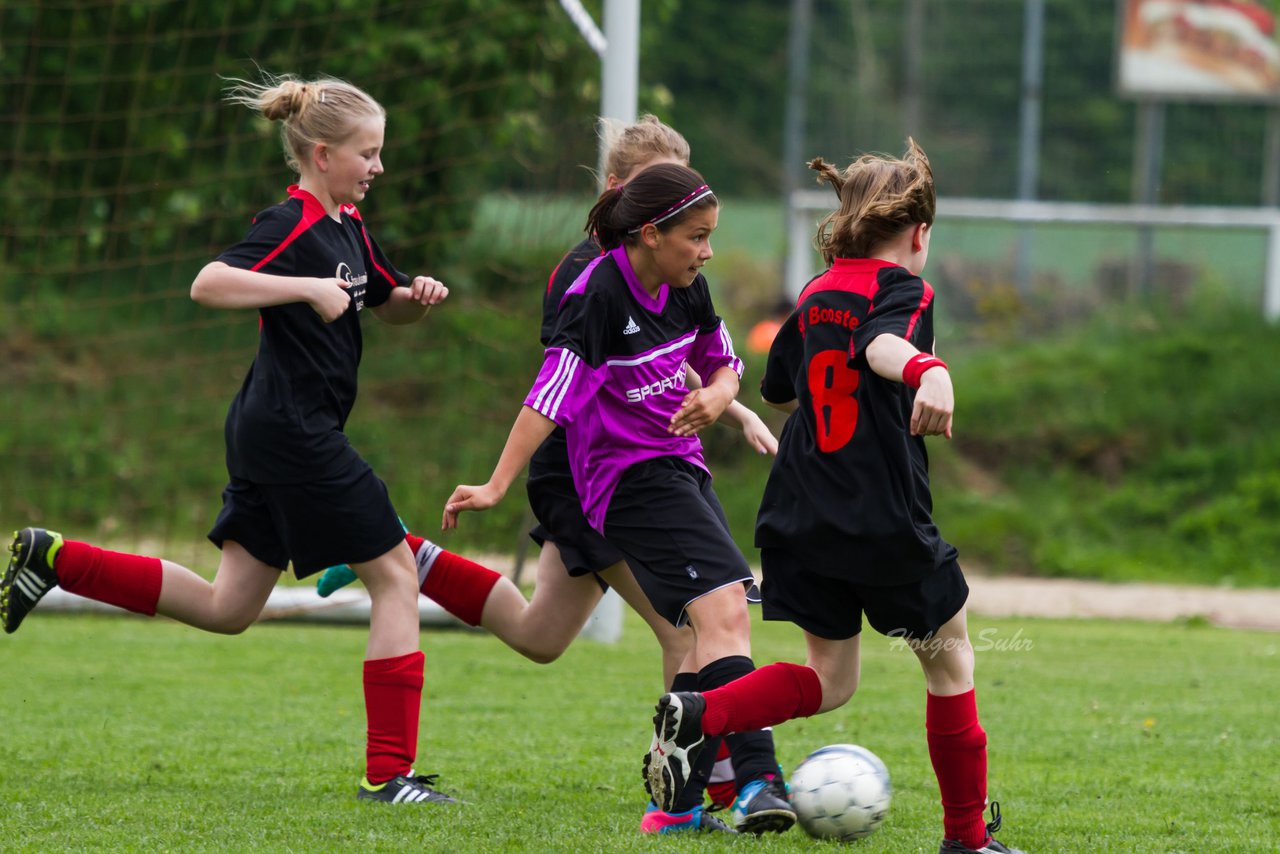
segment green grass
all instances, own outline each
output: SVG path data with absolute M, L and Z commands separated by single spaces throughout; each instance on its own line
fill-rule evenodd
M 0 747 L 0 836 L 5 850 L 344 851 L 493 851 L 844 850 L 809 840 L 799 832 L 757 840 L 642 838 L 636 830 L 644 796 L 638 769 L 659 677 L 656 646 L 630 614 L 621 643 L 608 647 L 582 640 L 548 668 L 527 663 L 485 634 L 461 631 L 423 633 L 427 664 L 418 770 L 442 773 L 440 785 L 470 803 L 450 809 L 389 808 L 355 802 L 353 792 L 362 768 L 363 720 L 359 673 L 366 632 L 362 628 L 265 624 L 236 639 L 205 635 L 165 621 L 35 614 L 17 635 L 0 639 L 0 717 L 6 728 Z M 970 632 L 979 651 L 978 697 L 990 743 L 991 795 L 1003 804 L 1007 841 L 1034 852 L 1153 852 L 1278 850 L 1280 770 L 1270 687 L 1280 678 L 1280 636 L 1201 625 L 972 619 Z M 850 741 L 868 746 L 888 762 L 896 798 L 887 823 L 855 852 L 934 852 L 940 835 L 937 796 L 923 738 L 923 684 L 913 656 L 868 633 L 861 690 L 846 708 L 776 728 L 779 759 L 789 768 L 821 744 Z M 756 622 L 753 627 L 757 663 L 803 655 L 797 628 Z

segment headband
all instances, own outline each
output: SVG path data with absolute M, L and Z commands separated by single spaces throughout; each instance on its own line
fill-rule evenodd
M 661 214 L 634 228 L 627 233 L 638 233 L 645 223 L 657 225 L 675 216 L 688 207 L 714 194 L 709 185 L 703 184 L 692 191 Z

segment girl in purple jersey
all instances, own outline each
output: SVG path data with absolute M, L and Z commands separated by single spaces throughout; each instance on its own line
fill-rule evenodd
M 695 642 L 680 670 L 705 690 L 752 671 L 745 592 L 752 574 L 730 535 L 703 459 L 697 433 L 719 417 L 736 395 L 742 366 L 723 323 L 716 314 L 701 268 L 712 256 L 709 238 L 718 221 L 718 201 L 697 173 L 679 164 L 652 165 L 617 189 L 606 190 L 590 214 L 587 226 L 605 252 L 593 259 L 565 292 L 539 373 L 488 484 L 458 487 L 445 505 L 443 528 L 456 528 L 459 512 L 494 507 L 555 427 L 564 426 L 574 483 L 588 524 L 622 552 L 654 609 L 673 626 L 691 625 Z M 750 832 L 787 829 L 793 821 L 768 733 L 758 733 L 733 755 L 739 790 L 734 825 Z M 690 391 L 686 377 L 689 367 L 704 380 L 705 386 Z M 673 799 L 662 808 L 672 814 L 685 805 Z
M 809 164 L 836 189 L 841 206 L 820 224 L 817 242 L 831 267 L 807 285 L 771 347 L 761 391 L 766 402 L 790 413 L 759 512 L 756 543 L 762 548 L 764 618 L 793 621 L 804 630 L 808 646 L 807 665 L 777 662 L 710 692 L 665 694 L 658 703 L 655 742 L 648 759 L 668 798 L 680 791 L 681 774 L 664 770 L 698 752 L 704 737 L 771 725 L 836 709 L 848 701 L 859 683 L 862 616 L 879 632 L 904 640 L 916 654 L 926 677 L 926 741 L 941 793 L 944 838 L 939 854 L 1020 854 L 991 837 L 1001 824 L 998 804 L 992 804 L 993 822 L 984 823 L 987 786 L 986 734 L 979 723 L 974 691 L 974 657 L 966 625 L 967 586 L 952 547 L 942 539 L 932 521 L 924 436 L 951 436 L 954 399 L 948 367 L 933 354 L 933 290 L 920 276 L 928 256 L 935 206 L 934 181 L 926 154 L 911 140 L 904 159 L 862 156 L 842 173 L 817 159 Z
M 453 802 L 431 787 L 432 777 L 414 774 L 423 679 L 415 566 L 385 487 L 342 432 L 354 403 L 362 345 L 360 316 L 367 310 L 391 325 L 416 322 L 447 296 L 447 288 L 434 278 L 401 274 L 387 261 L 355 209 L 381 174 L 386 111 L 364 91 L 340 80 L 282 77 L 261 85 L 237 80 L 228 98 L 280 123 L 287 161 L 301 177 L 283 202 L 258 213 L 245 238 L 202 269 L 192 284 L 192 299 L 217 309 L 257 309 L 261 320 L 258 352 L 226 419 L 228 485 L 223 493 L 223 507 L 209 536 L 222 552 L 214 581 L 162 559 L 108 551 L 37 527 L 18 532 L 0 588 L 0 607 L 6 632 L 13 632 L 51 586 L 148 615 L 161 614 L 208 632 L 236 634 L 253 624 L 289 563 L 299 579 L 343 560 L 354 567 L 372 598 L 370 632 L 363 669 L 367 719 L 366 770 L 357 798 L 398 803 Z
M 519 653 L 540 664 L 556 660 L 581 631 L 609 585 L 649 624 L 662 649 L 664 686 L 673 691 L 696 689 L 696 673 L 679 671 L 694 639 L 689 628 L 673 626 L 653 609 L 618 550 L 588 524 L 572 479 L 564 428 L 557 428 L 532 456 L 527 484 L 528 497 L 538 524 L 530 534 L 540 546 L 535 589 L 529 601 L 511 580 L 410 532 L 406 536 L 418 559 L 422 593 L 465 622 L 485 628 Z M 667 162 L 687 166 L 690 148 L 682 135 L 650 114 L 627 126 L 602 120 L 602 133 L 608 146 L 604 162 L 606 188 L 614 191 L 649 166 Z M 603 254 L 594 236 L 589 236 L 566 254 L 551 275 L 544 294 L 541 339 L 544 346 L 550 341 L 565 293 L 588 265 Z M 651 808 L 642 818 L 642 832 L 669 832 L 686 829 L 712 829 L 717 823 L 693 804 L 669 813 Z M 776 452 L 778 442 L 757 414 L 734 400 L 719 419 L 740 428 L 751 446 L 760 454 Z M 708 792 L 717 806 L 731 807 L 737 795 L 731 745 L 723 745 L 714 770 L 708 769 Z M 321 577 L 318 588 L 324 596 L 356 579 L 347 567 L 332 567 Z M 698 378 L 691 371 L 687 377 L 690 387 L 698 386 Z M 735 743 L 757 737 L 751 735 L 729 739 Z

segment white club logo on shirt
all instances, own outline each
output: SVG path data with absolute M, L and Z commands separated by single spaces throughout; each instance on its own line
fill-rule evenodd
M 627 325 L 625 326 L 622 334 L 627 335 L 637 334 L 641 331 L 640 327 L 635 322 L 633 317 L 629 316 Z

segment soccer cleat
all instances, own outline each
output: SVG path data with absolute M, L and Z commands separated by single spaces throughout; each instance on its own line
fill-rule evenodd
M 372 785 L 366 778 L 361 781 L 357 795 L 357 800 L 367 800 L 391 803 L 458 803 L 455 799 L 432 788 L 439 775 L 414 775 L 411 769 L 408 775 L 401 775 L 379 785 Z
M 1022 850 L 1009 847 L 994 839 L 993 834 L 1000 829 L 1002 820 L 999 803 L 994 801 L 990 804 L 992 821 L 986 824 L 986 839 L 982 846 L 976 849 L 970 848 L 955 840 L 943 840 L 939 850 L 939 854 L 1025 854 Z
M 720 832 L 734 834 L 738 832 L 716 816 L 709 814 L 701 805 L 681 813 L 669 813 L 660 810 L 654 803 L 650 802 L 645 812 L 640 828 L 641 833 L 658 833 L 662 834 L 688 831 L 703 832 Z
M 352 583 L 358 579 L 355 573 L 346 563 L 334 566 L 328 567 L 317 580 L 317 594 L 323 598 L 330 596 L 335 591 Z
M 0 584 L 0 614 L 6 634 L 15 632 L 25 617 L 58 582 L 53 565 L 56 554 L 64 544 L 62 534 L 44 529 L 28 527 L 16 532 L 10 548 L 11 556 Z
M 770 776 L 755 780 L 743 787 L 730 809 L 734 825 L 738 831 L 758 835 L 768 832 L 783 833 L 796 822 L 796 814 L 789 801 L 785 786 L 780 776 Z
M 655 804 L 665 811 L 671 811 L 690 775 L 692 767 L 705 742 L 700 722 L 706 703 L 701 694 L 693 692 L 679 692 L 664 694 L 657 703 L 654 719 L 655 735 L 644 761 L 643 773 L 646 781 L 646 788 Z

